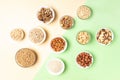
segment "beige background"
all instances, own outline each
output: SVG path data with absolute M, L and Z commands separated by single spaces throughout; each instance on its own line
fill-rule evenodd
M 33 78 L 44 62 L 47 57 L 50 53 L 49 44 L 50 39 L 55 36 L 61 35 L 66 31 L 60 28 L 62 27 L 59 27 L 59 18 L 64 15 L 70 15 L 73 17 L 77 16 L 76 15 L 76 8 L 85 2 L 85 0 L 0 0 L 0 37 L 0 46 L 1 44 L 0 51 L 0 80 L 33 80 Z M 22 68 L 17 65 L 15 61 L 15 57 L 16 51 L 20 49 L 21 48 L 23 48 L 26 47 L 34 49 L 38 54 L 39 58 L 37 63 L 33 66 L 29 68 Z M 53 23 L 49 24 L 51 25 L 46 25 L 42 24 L 38 21 L 36 17 L 36 13 L 39 8 L 40 5 L 47 5 L 55 9 L 56 11 L 56 16 L 57 16 Z M 36 45 L 30 42 L 28 36 L 29 31 L 33 28 L 39 26 L 40 26 L 44 28 L 47 32 L 48 36 L 46 41 L 41 45 Z M 9 34 L 12 29 L 14 29 L 15 28 L 22 28 L 25 30 L 26 34 L 26 38 L 21 42 L 16 42 L 11 39 Z

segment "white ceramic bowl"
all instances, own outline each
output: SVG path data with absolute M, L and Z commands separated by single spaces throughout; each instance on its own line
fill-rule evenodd
M 108 28 L 102 28 L 98 30 L 96 34 L 96 38 L 95 36 L 97 42 L 102 45 L 105 45 L 105 44 L 98 42 L 97 37 L 97 35 L 100 30 L 105 29 L 109 30 L 112 34 L 112 41 L 107 44 L 106 45 L 108 45 L 112 42 L 114 38 L 114 34 L 113 34 L 112 30 L 111 30 Z
M 87 31 L 80 31 L 77 33 L 76 40 L 77 42 L 82 45 L 85 45 L 89 43 L 91 39 L 91 36 L 89 32 Z M 77 39 L 78 35 L 80 32 L 87 32 L 89 37 L 89 39 L 87 43 L 85 44 L 80 43 Z
M 53 75 L 59 75 L 63 73 L 65 68 L 65 64 L 64 63 L 61 59 L 57 58 L 52 58 L 54 59 L 49 60 L 47 63 L 46 67 L 48 72 Z M 59 62 L 61 64 L 62 68 L 59 70 L 61 71 L 55 72 L 50 69 L 51 64 L 53 68 L 54 65 L 55 69 L 58 65 L 53 64 L 52 62 L 55 62 L 53 61 Z
M 67 42 L 65 38 L 61 36 L 57 36 L 59 37 L 54 37 L 50 42 L 50 47 L 52 52 L 58 54 L 63 53 L 67 48 Z M 51 41 L 56 38 L 61 38 L 65 41 L 65 45 L 64 49 L 58 52 L 54 51 L 51 46 Z
M 87 51 L 82 51 L 78 54 L 77 55 L 75 59 L 75 61 L 78 66 L 79 67 L 85 69 L 90 68 L 92 66 L 93 62 L 93 57 L 91 53 Z M 84 67 L 79 64 L 78 64 L 76 60 L 78 55 L 82 53 L 82 52 L 85 52 L 91 55 L 89 56 L 92 56 L 92 63 L 88 66 Z
M 41 42 L 35 43 L 30 39 L 32 43 L 37 44 L 38 44 L 38 45 L 43 43 L 46 39 L 46 34 L 45 30 L 41 27 L 35 27 L 37 28 L 33 28 L 29 33 L 29 39 L 30 37 L 30 32 L 35 29 L 39 29 L 43 32 L 44 36 Z
M 41 22 L 45 24 L 49 24 L 54 20 L 55 16 L 55 12 L 53 8 L 46 6 L 40 6 L 37 11 L 37 19 L 38 17 L 38 12 L 43 8 L 49 8 L 52 12 L 53 18 L 51 18 L 51 20 L 45 23 L 44 22 L 39 20 Z
M 66 30 L 71 29 L 74 25 L 75 23 L 74 18 L 68 15 L 65 15 L 61 17 L 59 21 L 59 23 L 62 29 Z M 73 22 L 71 27 L 67 29 L 64 29 L 61 25 L 61 21 L 65 16 L 69 16 L 72 20 L 72 22 Z

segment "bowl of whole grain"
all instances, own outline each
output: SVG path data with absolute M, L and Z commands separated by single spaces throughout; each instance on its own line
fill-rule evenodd
M 65 38 L 60 36 L 61 37 L 56 37 L 51 40 L 50 45 L 52 52 L 56 53 L 60 53 L 64 52 L 67 48 L 67 42 Z
M 40 22 L 47 24 L 49 24 L 54 20 L 55 16 L 55 10 L 54 12 L 53 8 L 46 6 L 40 6 L 39 11 L 38 9 L 37 17 Z
M 11 38 L 16 41 L 22 41 L 25 37 L 25 31 L 23 29 L 19 28 L 14 28 L 16 29 L 13 29 L 10 33 Z
M 92 65 L 93 61 L 93 57 L 91 53 L 87 51 L 83 51 L 79 53 L 76 57 L 76 61 L 75 61 L 80 68 L 88 68 Z
M 30 41 L 36 44 L 42 44 L 44 42 L 46 38 L 46 34 L 45 30 L 41 27 L 35 27 L 37 28 L 33 28 L 29 33 L 29 37 Z
M 84 20 L 89 18 L 91 16 L 92 12 L 91 8 L 85 5 L 80 5 L 82 6 L 78 7 L 77 11 L 77 15 L 80 19 Z
M 101 29 L 97 32 L 96 37 L 97 42 L 103 45 L 108 45 L 112 42 L 114 37 L 113 32 L 109 29 L 107 28 L 103 28 Z
M 19 49 L 16 53 L 15 59 L 17 64 L 20 66 L 25 68 L 33 66 L 37 61 L 37 54 L 34 50 L 27 48 L 23 48 Z

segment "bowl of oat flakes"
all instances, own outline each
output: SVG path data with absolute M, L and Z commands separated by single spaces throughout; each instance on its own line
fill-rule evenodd
M 10 36 L 13 40 L 18 41 L 22 41 L 25 37 L 25 31 L 23 29 L 19 28 L 17 28 L 13 29 L 10 33 Z
M 91 8 L 86 5 L 82 5 L 78 7 L 77 11 L 77 15 L 80 19 L 85 20 L 91 17 L 92 13 L 92 12 Z
M 37 13 L 37 17 L 40 22 L 47 24 L 49 24 L 54 20 L 55 16 L 55 12 L 53 8 L 46 6 L 40 6 Z

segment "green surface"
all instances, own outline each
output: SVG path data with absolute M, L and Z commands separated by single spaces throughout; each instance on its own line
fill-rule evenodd
M 119 47 L 120 41 L 120 35 L 119 37 L 120 31 L 119 29 L 120 25 L 120 0 L 88 0 L 85 4 L 92 8 L 93 14 L 90 19 L 86 20 L 80 20 L 80 19 L 76 17 L 75 20 L 75 26 L 71 29 L 67 31 L 66 32 L 63 36 L 67 39 L 68 43 L 69 43 L 68 48 L 64 53 L 56 55 L 56 54 L 51 53 L 49 57 L 46 61 L 42 68 L 40 70 L 35 77 L 35 79 L 33 80 L 120 80 L 120 75 L 119 77 L 120 71 L 120 51 Z M 47 61 L 52 58 L 54 58 L 55 57 L 62 59 L 65 62 L 66 68 L 63 74 L 56 76 L 50 75 L 47 71 L 45 66 Z M 86 69 L 82 69 L 77 66 L 75 62 L 75 57 L 79 52 L 83 51 L 83 50 L 91 52 L 94 57 L 94 62 L 92 66 L 90 68 Z M 101 28 L 106 28 L 106 27 L 111 29 L 113 31 L 114 35 L 114 39 L 112 43 L 109 45 L 107 46 L 99 45 L 95 39 L 95 35 L 97 31 Z M 84 30 L 87 31 L 91 33 L 92 39 L 87 45 L 80 45 L 76 40 L 76 35 L 80 30 Z

